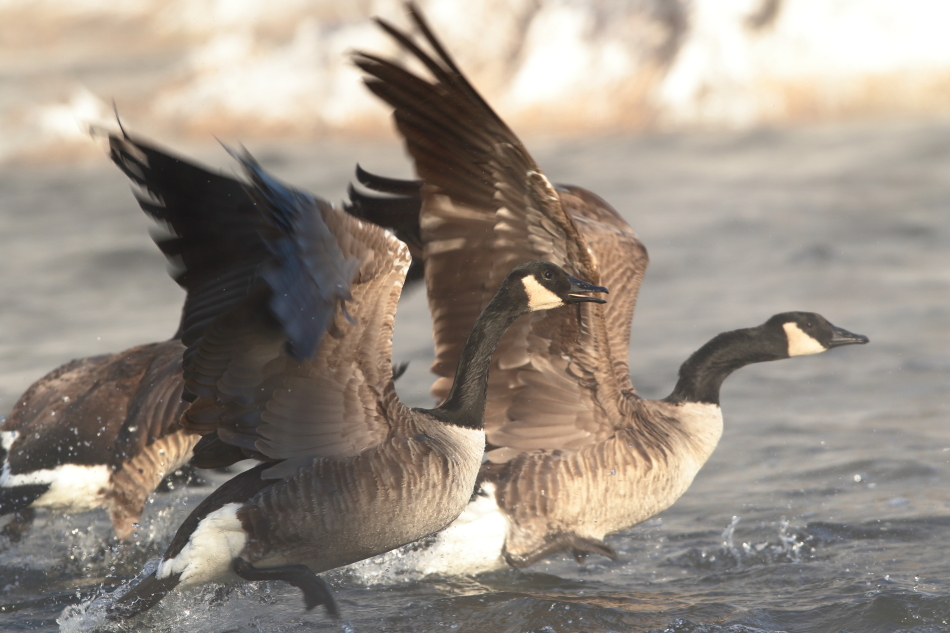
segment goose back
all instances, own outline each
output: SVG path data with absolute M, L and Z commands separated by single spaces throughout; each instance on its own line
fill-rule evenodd
M 3 468 L 0 485 L 7 490 L 0 510 L 3 514 L 28 507 L 50 507 L 69 512 L 108 507 L 117 537 L 128 537 L 141 517 L 147 498 L 165 476 L 187 462 L 198 437 L 183 431 L 178 421 L 187 403 L 182 403 L 181 341 L 173 340 L 134 347 L 119 353 L 75 360 L 54 370 L 33 384 L 20 398 L 1 427 Z M 24 494 L 23 486 L 32 486 L 33 494 Z

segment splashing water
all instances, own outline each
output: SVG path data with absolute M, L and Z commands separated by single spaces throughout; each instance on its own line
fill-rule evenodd
M 777 524 L 771 524 L 778 528 L 774 538 L 758 542 L 744 540 L 737 545 L 735 541 L 736 529 L 741 520 L 739 516 L 733 516 L 731 521 L 722 532 L 720 545 L 714 549 L 692 548 L 668 560 L 668 564 L 678 567 L 704 569 L 714 571 L 780 563 L 797 563 L 814 556 L 818 540 L 805 529 L 792 529 L 784 516 Z

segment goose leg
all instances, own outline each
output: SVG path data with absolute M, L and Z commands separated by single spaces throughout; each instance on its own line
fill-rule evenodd
M 524 568 L 542 559 L 559 552 L 569 552 L 579 564 L 583 562 L 589 554 L 601 555 L 616 561 L 617 555 L 614 549 L 601 540 L 583 537 L 570 533 L 557 533 L 547 537 L 545 543 L 539 547 L 524 554 L 516 554 L 507 550 L 507 546 L 502 553 L 504 558 L 509 565 L 516 568 Z
M 582 564 L 586 559 L 589 554 L 601 555 L 611 560 L 617 560 L 617 552 L 602 540 L 574 536 L 571 542 L 573 557 L 578 564 Z
M 241 578 L 250 581 L 281 580 L 301 589 L 304 595 L 304 600 L 307 610 L 311 610 L 316 606 L 322 604 L 329 615 L 335 618 L 339 617 L 339 612 L 331 591 L 326 582 L 304 565 L 288 565 L 263 569 L 258 569 L 240 557 L 234 557 L 232 564 L 233 570 Z

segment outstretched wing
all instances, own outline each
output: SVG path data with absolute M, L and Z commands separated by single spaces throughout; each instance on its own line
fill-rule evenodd
M 448 391 L 467 332 L 511 267 L 537 258 L 557 263 L 572 275 L 603 285 L 602 269 L 576 221 L 515 134 L 500 119 L 463 76 L 414 7 L 411 16 L 434 55 L 428 54 L 406 34 L 381 20 L 379 24 L 431 73 L 432 81 L 415 74 L 395 62 L 365 53 L 356 54 L 355 63 L 367 73 L 366 86 L 394 108 L 394 117 L 423 184 L 420 223 L 436 348 L 434 395 L 442 398 Z M 553 311 L 526 316 L 503 337 L 490 372 L 486 426 L 490 445 L 511 451 L 576 447 L 610 436 L 617 392 L 626 386 L 614 375 L 612 353 L 605 328 L 604 307 L 586 303 L 576 309 Z M 498 451 L 490 454 L 494 460 L 506 458 Z
M 273 180 L 248 154 L 236 154 L 251 181 L 249 185 L 207 171 L 150 147 L 149 162 L 133 163 L 155 199 L 142 205 L 148 214 L 167 222 L 174 236 L 159 243 L 165 253 L 182 268 L 176 278 L 190 294 L 183 321 L 186 325 L 184 370 L 187 390 L 194 400 L 182 424 L 201 433 L 216 432 L 220 441 L 241 449 L 243 454 L 281 463 L 266 471 L 269 477 L 283 476 L 313 457 L 346 457 L 383 441 L 392 430 L 387 419 L 391 409 L 400 407 L 392 386 L 390 342 L 394 312 L 409 259 L 405 246 L 378 227 L 370 226 L 331 207 L 327 202 Z M 203 205 L 193 203 L 213 194 L 168 193 L 179 182 L 202 183 L 202 179 L 242 200 L 238 203 Z M 168 177 L 158 185 L 149 165 L 155 160 L 192 174 L 193 179 Z M 113 139 L 114 143 L 132 144 L 131 139 Z
M 205 169 L 140 140 L 134 140 L 123 132 L 122 136 L 110 135 L 111 160 L 141 189 L 133 191 L 143 211 L 166 228 L 174 225 L 174 234 L 153 236 L 159 247 L 172 264 L 175 280 L 188 290 L 176 339 L 180 337 L 189 348 L 213 318 L 246 295 L 256 265 L 267 257 L 267 249 L 260 235 L 253 202 L 241 182 L 231 177 Z M 214 238 L 219 234 L 227 234 L 227 240 Z M 234 266 L 243 256 L 244 266 Z

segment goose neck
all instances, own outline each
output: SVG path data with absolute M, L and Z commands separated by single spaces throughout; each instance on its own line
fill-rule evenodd
M 780 340 L 772 333 L 760 326 L 722 333 L 713 338 L 688 358 L 680 367 L 678 381 L 672 393 L 664 400 L 673 403 L 698 402 L 718 405 L 721 385 L 728 376 L 736 370 L 749 364 L 781 359 L 787 357 L 784 341 Z
M 441 419 L 453 424 L 467 428 L 484 429 L 484 415 L 490 362 L 501 338 L 510 325 L 525 312 L 506 302 L 504 293 L 498 292 L 478 318 L 462 349 L 453 385 L 445 401 L 431 412 Z

